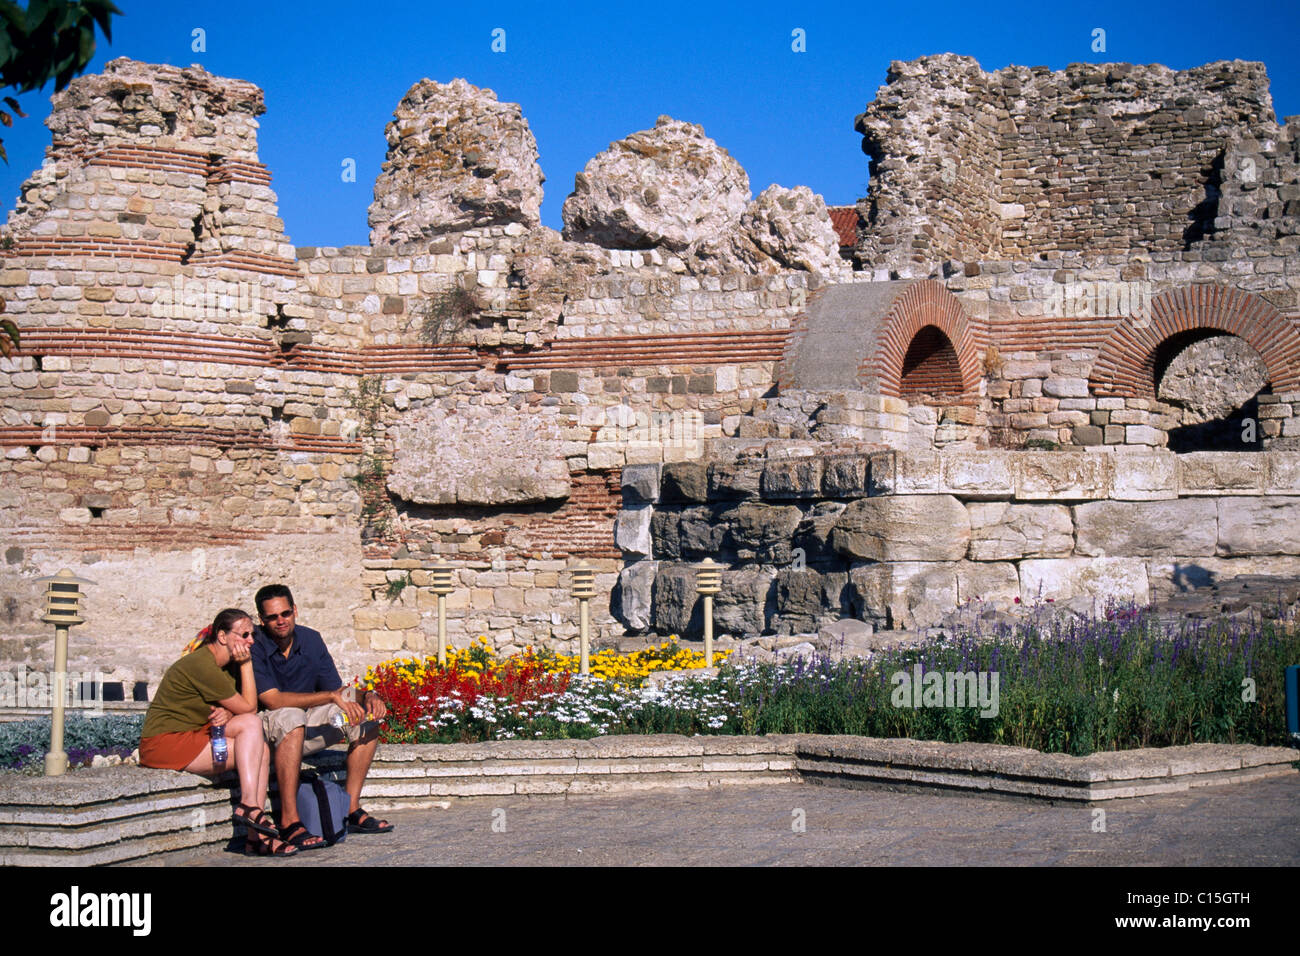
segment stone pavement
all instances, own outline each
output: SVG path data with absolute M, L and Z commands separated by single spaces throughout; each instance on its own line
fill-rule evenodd
M 299 854 L 294 860 L 249 859 L 218 849 L 197 850 L 146 861 L 143 865 L 365 866 L 466 865 L 1084 865 L 1244 866 L 1300 864 L 1300 774 L 1243 784 L 1199 789 L 1179 794 L 1115 801 L 1100 807 L 1054 805 L 968 795 L 852 789 L 800 783 L 563 797 L 487 797 L 458 800 L 448 809 L 390 811 L 383 815 L 399 828 L 386 836 L 351 836 L 336 848 Z M 794 832 L 801 819 L 806 830 Z

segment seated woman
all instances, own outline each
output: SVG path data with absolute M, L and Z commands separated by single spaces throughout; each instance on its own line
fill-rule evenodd
M 278 831 L 264 812 L 270 766 L 270 752 L 263 736 L 251 657 L 253 622 L 245 612 L 233 608 L 220 611 L 200 645 L 169 668 L 159 685 L 145 717 L 140 745 L 140 766 L 180 770 L 214 777 L 233 766 L 240 778 L 240 803 L 233 815 L 248 828 L 245 854 L 293 855 L 299 849 L 280 840 Z M 209 736 L 211 726 L 224 725 L 229 753 L 226 761 L 215 765 Z M 232 669 L 232 663 L 238 667 L 238 684 Z

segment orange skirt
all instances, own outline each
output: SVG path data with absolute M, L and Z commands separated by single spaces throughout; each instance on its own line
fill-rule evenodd
M 210 742 L 208 726 L 202 728 L 188 731 L 165 733 L 142 738 L 139 749 L 141 766 L 162 769 L 183 770 L 193 762 Z

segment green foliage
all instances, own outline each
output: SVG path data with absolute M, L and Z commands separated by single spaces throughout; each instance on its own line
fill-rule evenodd
M 59 92 L 92 61 L 96 45 L 96 25 L 111 43 L 111 17 L 122 13 L 110 0 L 31 0 L 25 10 L 10 0 L 0 0 L 0 88 L 16 88 L 20 93 L 42 88 L 52 77 Z M 20 117 L 25 116 L 14 97 L 5 96 L 4 103 Z M 11 127 L 13 119 L 9 112 L 0 109 L 0 123 Z M 8 160 L 0 142 L 0 159 Z
M 419 308 L 417 314 L 421 316 L 419 339 L 426 344 L 435 345 L 448 344 L 463 329 L 470 319 L 481 311 L 482 307 L 472 291 L 457 285 L 436 294 Z
M 882 653 L 870 661 L 813 660 L 794 676 L 784 665 L 758 665 L 748 671 L 727 668 L 717 679 L 719 688 L 740 704 L 732 732 L 854 734 L 866 736 L 997 743 L 1070 754 L 1211 742 L 1286 746 L 1282 685 L 1285 666 L 1300 660 L 1300 629 L 1279 621 L 1191 623 L 1174 632 L 1164 630 L 1154 615 L 1137 615 L 1129 619 L 1030 626 L 996 635 L 962 635 L 913 649 Z M 999 703 L 997 716 L 982 717 L 976 707 L 893 707 L 891 675 L 910 673 L 918 662 L 927 671 L 999 673 Z M 1242 699 L 1246 679 L 1255 681 L 1256 700 Z
M 1061 446 L 1059 443 L 1047 439 L 1031 438 L 1025 441 L 1024 448 L 1032 450 L 1040 450 L 1051 451 L 1060 450 Z
M 996 743 L 1074 755 L 1205 742 L 1287 746 L 1282 683 L 1286 666 L 1300 661 L 1300 627 L 1284 620 L 1221 620 L 1166 627 L 1155 614 L 1127 609 L 1092 622 L 1043 614 L 1020 626 L 986 634 L 972 629 L 913 648 L 881 652 L 871 658 L 833 661 L 825 657 L 768 663 L 728 660 L 715 677 L 673 678 L 658 693 L 620 689 L 600 680 L 573 681 L 564 694 L 521 706 L 479 697 L 475 715 L 422 726 L 390 740 L 423 743 L 485 740 L 589 738 L 606 734 L 844 734 L 886 738 Z M 979 706 L 894 706 L 895 673 L 913 674 L 917 664 L 926 672 L 998 674 L 997 714 L 982 715 Z
M 351 405 L 360 417 L 360 436 L 364 439 L 373 438 L 382 415 L 383 401 L 383 378 L 377 375 L 363 375 L 358 381 L 356 390 L 351 397 Z
M 485 667 L 489 666 L 492 662 L 492 656 L 491 652 L 486 644 L 476 642 L 467 650 L 467 656 L 470 662 Z
M 42 87 L 53 77 L 56 92 L 65 88 L 72 78 L 89 64 L 95 53 L 95 26 L 99 27 L 107 41 L 111 42 L 111 16 L 123 14 L 110 0 L 30 0 L 25 11 L 10 0 L 0 0 L 0 85 L 16 87 L 21 93 Z
M 361 519 L 364 530 L 363 535 L 374 538 L 382 538 L 391 528 L 391 509 L 386 490 L 386 465 L 382 456 L 373 452 L 364 458 L 356 474 L 352 480 L 357 483 L 361 502 Z
M 385 592 L 387 599 L 391 602 L 397 600 L 405 589 L 414 584 L 409 571 L 402 577 L 388 582 Z
M 123 14 L 110 0 L 31 0 L 25 10 L 10 0 L 0 0 L 0 89 L 14 88 L 23 93 L 42 87 L 53 77 L 56 91 L 60 91 L 89 64 L 95 54 L 95 26 L 103 32 L 105 39 L 111 42 L 111 16 Z M 0 319 L 0 354 L 7 359 L 20 346 L 20 334 L 15 322 Z M 14 96 L 3 96 L 3 102 L 8 109 L 0 109 L 0 125 L 11 128 L 15 116 L 26 117 Z M 0 139 L 0 160 L 9 163 L 4 144 Z M 6 250 L 12 247 L 12 238 L 6 235 L 0 243 Z M 5 300 L 0 296 L 0 312 L 4 312 Z
M 90 718 L 77 714 L 68 714 L 65 721 L 64 749 L 75 760 L 78 751 L 131 751 L 138 746 L 144 715 L 109 715 L 97 718 Z M 13 768 L 42 762 L 49 747 L 51 728 L 51 718 L 43 717 L 30 720 L 5 722 L 0 723 L 0 768 Z

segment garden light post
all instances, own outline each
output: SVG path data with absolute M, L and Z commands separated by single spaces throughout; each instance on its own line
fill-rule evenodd
M 65 701 L 67 673 L 68 628 L 84 622 L 80 615 L 80 585 L 95 583 L 78 577 L 66 568 L 55 575 L 39 579 L 37 583 L 47 583 L 45 613 L 41 620 L 56 627 L 54 671 L 52 685 L 52 716 L 50 748 L 45 758 L 45 776 L 61 776 L 68 768 L 68 759 L 64 746 Z
M 431 570 L 431 589 L 437 597 L 437 659 L 440 666 L 446 666 L 446 597 L 453 590 L 452 581 L 452 569 L 441 557 Z
M 713 667 L 713 625 L 712 604 L 713 596 L 720 593 L 720 566 L 707 557 L 696 573 L 696 591 L 704 599 L 704 634 L 706 667 Z
M 594 572 L 586 561 L 582 559 L 574 569 L 572 577 L 572 595 L 579 601 L 580 611 L 580 673 L 585 676 L 589 670 L 589 601 L 594 595 Z

